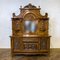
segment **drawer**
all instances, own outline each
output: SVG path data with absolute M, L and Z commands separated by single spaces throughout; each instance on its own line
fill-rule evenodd
M 37 44 L 39 40 L 37 39 L 39 38 L 31 37 L 26 37 L 28 38 L 23 38 L 23 42 L 37 42 Z
M 29 43 L 23 43 L 24 50 L 38 50 L 39 48 L 38 44 L 40 43 L 31 42 L 33 43 L 27 42 Z

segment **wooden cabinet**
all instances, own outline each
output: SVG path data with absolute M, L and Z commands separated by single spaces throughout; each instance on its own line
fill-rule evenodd
M 37 8 L 37 7 L 31 4 L 29 4 L 25 6 L 22 8 L 21 6 L 20 11 L 20 13 L 17 17 L 14 12 L 13 14 L 12 21 L 12 36 L 10 36 L 11 38 L 11 49 L 12 55 L 17 54 L 33 55 L 40 54 L 49 54 L 50 50 L 50 36 L 48 34 L 49 20 L 48 15 L 46 12 L 44 16 L 41 15 L 40 11 L 40 7 Z

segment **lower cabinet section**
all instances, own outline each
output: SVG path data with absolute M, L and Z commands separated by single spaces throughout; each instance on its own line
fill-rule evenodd
M 33 55 L 38 54 L 48 54 L 50 51 L 50 36 L 46 36 L 48 37 L 11 37 L 11 50 L 12 54 L 26 54 L 30 55 L 31 53 L 31 55 L 35 54 Z

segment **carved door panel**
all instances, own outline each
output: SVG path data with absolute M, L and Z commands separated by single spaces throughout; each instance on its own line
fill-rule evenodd
M 20 28 L 20 21 L 18 19 L 15 23 L 15 27 L 18 31 Z
M 47 44 L 48 46 L 48 42 L 47 38 L 41 38 L 40 43 L 40 49 L 43 50 L 47 50 L 48 48 Z
M 22 44 L 23 46 L 21 39 L 22 38 L 16 37 L 14 38 L 13 39 L 13 47 L 14 45 L 13 50 L 16 52 L 20 52 L 22 49 Z

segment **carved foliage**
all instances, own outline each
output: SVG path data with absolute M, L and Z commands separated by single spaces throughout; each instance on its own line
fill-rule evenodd
M 15 37 L 17 38 L 14 38 L 14 49 L 17 49 L 15 50 L 20 49 L 20 42 L 19 38 Z
M 25 43 L 24 46 L 25 51 L 26 50 L 31 50 L 29 49 L 34 50 L 38 49 L 37 46 L 37 44 L 33 43 Z
M 41 38 L 40 43 L 40 49 L 42 50 L 46 50 L 47 48 L 47 39 L 45 38 Z

